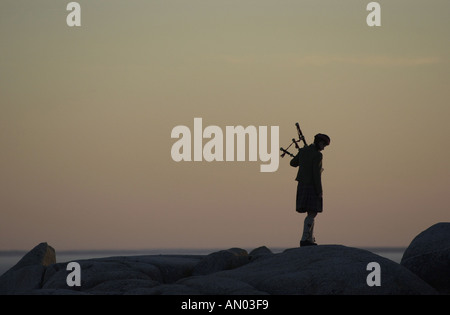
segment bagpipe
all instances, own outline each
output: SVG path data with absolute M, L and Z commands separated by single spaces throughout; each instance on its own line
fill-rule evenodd
M 298 144 L 299 142 L 303 141 L 305 147 L 307 144 L 304 136 L 301 130 L 298 121 L 295 125 L 298 133 L 298 140 L 297 140 L 294 138 L 292 138 L 292 140 L 289 146 L 285 149 L 282 147 L 279 149 L 283 152 L 281 155 L 282 158 L 287 154 L 292 157 L 294 157 L 294 154 L 291 153 L 287 150 L 294 144 L 297 149 L 300 150 L 300 148 Z

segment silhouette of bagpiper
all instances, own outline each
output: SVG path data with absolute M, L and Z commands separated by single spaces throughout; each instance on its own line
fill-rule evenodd
M 322 171 L 322 162 L 323 156 L 321 152 L 324 148 L 330 144 L 330 137 L 325 134 L 320 133 L 315 135 L 313 144 L 307 145 L 298 123 L 296 123 L 299 139 L 292 139 L 292 142 L 287 149 L 279 148 L 284 153 L 280 156 L 283 157 L 287 154 L 293 157 L 290 162 L 291 167 L 299 167 L 297 175 L 295 179 L 298 183 L 296 198 L 296 211 L 300 213 L 308 213 L 304 220 L 303 233 L 300 242 L 300 246 L 308 246 L 315 245 L 314 229 L 315 217 L 323 211 L 323 194 L 321 177 Z M 289 148 L 293 143 L 298 150 L 298 152 L 295 156 L 288 151 Z M 303 140 L 304 147 L 300 148 L 297 143 Z

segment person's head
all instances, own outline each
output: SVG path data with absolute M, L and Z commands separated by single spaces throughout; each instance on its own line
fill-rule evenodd
M 318 133 L 320 134 L 315 135 L 314 139 L 314 143 L 320 152 L 321 151 L 327 146 L 330 144 L 330 137 L 324 134 Z

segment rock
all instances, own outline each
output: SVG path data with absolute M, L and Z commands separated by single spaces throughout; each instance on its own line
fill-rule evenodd
M 45 271 L 45 267 L 41 265 L 37 265 L 35 266 L 26 266 L 18 270 L 12 271 L 8 271 L 0 277 L 0 295 L 18 294 L 25 293 L 30 290 L 40 288 L 43 275 Z
M 81 260 L 77 261 L 81 268 L 81 287 L 67 287 L 66 278 L 70 271 L 66 270 L 67 263 L 55 263 L 44 266 L 51 261 L 51 252 L 46 245 L 40 244 L 23 258 L 20 262 L 1 277 L 0 288 L 7 294 L 41 294 L 45 295 L 94 294 L 202 295 L 247 295 L 337 294 L 437 294 L 436 290 L 408 269 L 392 261 L 365 250 L 338 245 L 323 245 L 290 249 L 283 252 L 274 254 L 267 248 L 262 246 L 252 251 L 250 256 L 244 249 L 233 248 L 216 252 L 209 255 L 160 255 L 111 257 Z M 366 270 L 369 262 L 377 262 L 380 266 L 381 286 L 369 286 L 366 279 L 373 270 Z
M 181 284 L 190 288 L 203 295 L 262 295 L 267 293 L 258 290 L 253 287 L 247 283 L 238 279 L 223 277 L 215 276 L 213 273 L 212 275 L 202 276 L 197 276 L 191 277 L 184 279 L 179 280 L 176 284 Z
M 192 273 L 194 275 L 205 275 L 213 273 L 218 271 L 232 269 L 236 268 L 248 263 L 250 259 L 246 250 L 238 248 L 232 248 L 227 250 L 223 250 L 209 254 L 201 261 L 195 267 Z
M 250 255 L 251 259 L 255 259 L 262 256 L 266 255 L 270 255 L 273 254 L 271 250 L 265 246 L 260 246 L 260 247 L 254 249 L 249 253 L 249 257 Z
M 10 271 L 18 270 L 24 267 L 37 265 L 48 266 L 56 263 L 56 259 L 55 250 L 45 242 L 43 242 L 34 247 L 31 251 L 26 254 L 17 264 L 10 269 Z
M 89 295 L 88 293 L 84 293 L 80 291 L 73 290 L 67 289 L 34 289 L 36 290 L 28 291 L 27 290 L 26 295 Z
M 337 245 L 321 245 L 291 249 L 278 254 L 264 256 L 249 264 L 233 270 L 218 272 L 213 275 L 217 277 L 232 278 L 246 283 L 256 290 L 270 294 L 282 295 L 299 294 L 315 295 L 320 294 L 423 294 L 437 294 L 434 289 L 407 269 L 390 260 L 365 250 Z M 366 279 L 370 272 L 366 270 L 369 262 L 378 262 L 381 268 L 381 286 L 368 286 Z
M 437 290 L 440 294 L 450 294 L 450 223 L 449 222 L 438 223 L 430 227 L 416 236 L 405 251 L 400 264 L 405 267 L 417 275 Z
M 94 260 L 86 260 L 82 261 L 78 261 L 81 271 L 81 287 L 67 287 L 66 279 L 69 272 L 66 269 L 67 264 L 57 264 L 49 268 L 45 275 L 42 288 L 45 289 L 65 289 L 80 290 L 85 292 L 94 291 L 101 293 L 108 292 L 104 287 L 109 285 L 110 291 L 114 291 L 120 294 L 120 290 L 116 291 L 113 281 L 117 282 L 122 280 L 127 281 L 132 285 L 133 281 L 137 280 L 141 280 L 149 282 L 153 284 L 154 282 L 159 283 L 156 279 L 161 279 L 161 275 L 156 268 L 149 268 L 149 273 L 147 274 L 137 268 L 135 269 L 129 267 L 123 264 L 119 261 L 115 262 L 105 262 Z M 104 283 L 109 282 L 108 285 Z
M 46 243 L 40 243 L 29 252 L 15 265 L 0 277 L 0 294 L 16 294 L 39 288 L 41 287 L 42 279 L 47 266 L 56 263 L 55 250 Z
M 182 278 L 190 276 L 194 268 L 204 256 L 174 255 L 161 256 L 157 255 L 143 255 L 141 256 L 128 256 L 112 257 L 82 260 L 76 261 L 80 264 L 81 274 L 81 286 L 77 287 L 69 288 L 66 283 L 66 278 L 68 274 L 66 270 L 67 263 L 60 263 L 50 266 L 47 270 L 44 277 L 42 288 L 46 290 L 57 289 L 69 289 L 76 290 L 91 294 L 139 294 L 134 292 L 153 292 L 152 288 L 157 287 L 163 284 L 171 284 Z
M 137 288 L 133 290 L 128 291 L 124 294 L 129 295 L 200 295 L 200 293 L 196 290 L 187 286 L 180 284 L 164 284 L 151 288 Z
M 93 294 L 99 294 L 103 295 L 112 294 L 129 294 L 137 289 L 142 290 L 153 288 L 161 284 L 153 280 L 145 279 L 120 279 L 115 277 L 111 277 L 110 279 L 103 281 L 99 283 L 95 286 L 81 292 Z

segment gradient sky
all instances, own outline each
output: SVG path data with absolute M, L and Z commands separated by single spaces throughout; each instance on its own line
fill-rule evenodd
M 194 116 L 203 118 L 203 126 L 280 126 L 280 145 L 286 146 L 296 134 L 294 124 L 298 121 L 309 143 L 319 131 L 331 136 L 331 145 L 324 150 L 324 212 L 316 218 L 315 236 L 319 244 L 342 244 L 350 246 L 406 246 L 418 233 L 437 222 L 450 221 L 450 150 L 447 137 L 450 133 L 450 0 L 415 0 L 380 1 L 382 27 L 369 27 L 366 23 L 368 1 L 234 0 L 147 0 L 81 1 L 81 27 L 67 27 L 67 2 L 53 0 L 27 1 L 1 0 L 0 11 L 0 250 L 28 249 L 45 240 L 57 250 L 76 249 L 217 248 L 297 247 L 305 215 L 295 213 L 296 171 L 285 157 L 276 173 L 260 173 L 260 162 L 174 162 L 171 157 L 171 130 L 178 125 L 193 127 Z

